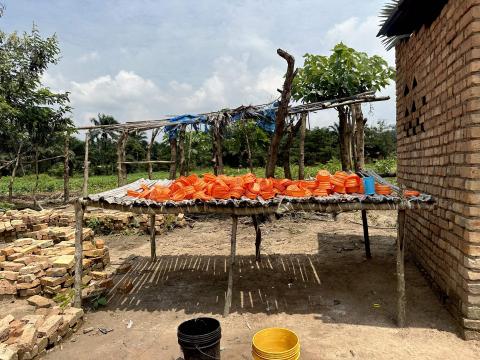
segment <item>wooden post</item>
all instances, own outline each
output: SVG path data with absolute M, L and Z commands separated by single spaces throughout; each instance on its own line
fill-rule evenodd
M 404 263 L 405 247 L 405 210 L 398 210 L 398 227 L 396 247 L 397 251 L 396 259 L 397 277 L 397 319 L 399 327 L 405 327 L 406 323 L 406 301 L 405 278 L 405 267 Z
M 352 117 L 356 120 L 354 122 L 355 126 L 354 133 L 354 139 L 353 139 L 355 151 L 354 154 L 354 167 L 357 172 L 365 168 L 364 143 L 364 130 L 366 122 L 366 118 L 364 120 L 362 111 L 361 104 L 351 104 L 352 113 Z
M 287 61 L 287 70 L 284 82 L 275 122 L 276 124 L 275 131 L 272 137 L 269 149 L 266 167 L 266 173 L 265 177 L 275 177 L 275 170 L 277 162 L 279 146 L 285 129 L 285 120 L 288 115 L 288 107 L 290 102 L 293 78 L 296 76 L 297 70 L 294 69 L 295 63 L 295 58 L 282 49 L 278 49 L 277 54 Z
M 85 145 L 84 166 L 84 175 L 83 179 L 82 196 L 85 197 L 88 195 L 88 188 L 89 168 L 89 147 L 90 135 L 90 131 L 87 131 L 85 135 Z
M 124 130 L 120 136 L 118 140 L 117 147 L 117 182 L 119 187 L 126 185 L 127 181 L 127 173 L 125 161 L 125 148 L 127 143 L 128 135 L 128 131 Z
M 177 139 L 173 137 L 169 139 L 171 155 L 170 158 L 171 162 L 170 167 L 170 173 L 169 177 L 172 181 L 176 178 L 177 166 Z
M 213 143 L 213 150 L 214 170 L 214 174 L 217 175 L 223 174 L 223 145 L 222 136 L 219 123 L 221 120 L 220 115 L 214 122 L 212 127 Z
M 19 146 L 18 151 L 17 151 L 15 163 L 12 172 L 9 182 L 8 190 L 9 190 L 8 198 L 8 202 L 12 203 L 13 197 L 13 186 L 16 175 L 16 173 L 20 160 L 21 155 L 21 151 L 23 143 L 21 142 L 20 141 Z
M 288 128 L 287 133 L 287 138 L 284 145 L 283 154 L 283 159 L 284 177 L 290 179 L 292 179 L 292 175 L 290 167 L 290 152 L 293 142 L 294 138 L 300 127 L 301 123 L 301 121 L 297 121 L 296 125 L 291 124 Z
M 148 163 L 148 178 L 151 180 L 153 176 L 153 164 L 149 161 L 151 161 L 152 150 L 155 140 L 156 137 L 160 129 L 161 128 L 156 128 L 158 129 L 153 129 L 152 132 L 150 141 L 147 147 L 147 151 L 146 155 Z
M 340 155 L 342 167 L 342 170 L 345 171 L 351 170 L 351 159 L 350 155 L 351 151 L 350 147 L 351 147 L 349 127 L 348 120 L 348 113 L 346 107 L 344 106 L 336 108 L 339 113 L 339 135 Z
M 156 234 L 155 223 L 156 219 L 155 214 L 150 214 L 150 233 L 151 253 L 151 260 L 152 262 L 156 261 Z
M 256 215 L 252 215 L 252 219 L 255 230 L 256 236 L 255 246 L 256 250 L 256 261 L 259 262 L 261 261 L 260 252 L 261 243 L 262 239 L 261 230 L 259 226 L 258 219 Z
M 299 163 L 298 178 L 299 180 L 303 180 L 305 176 L 304 170 L 305 166 L 305 143 L 306 127 L 307 113 L 303 113 L 301 114 L 300 125 L 300 131 L 299 152 Z
M 252 174 L 254 171 L 253 165 L 252 156 L 249 138 L 248 133 L 245 122 L 245 120 L 243 120 L 242 123 L 245 136 L 247 152 L 247 158 L 249 169 L 249 170 Z
M 67 133 L 65 134 L 64 147 L 64 203 L 67 203 L 69 200 L 69 139 L 70 135 Z
M 231 244 L 231 248 L 230 265 L 228 279 L 228 285 L 224 310 L 224 318 L 229 314 L 232 301 L 233 281 L 233 276 L 235 269 L 236 242 L 236 238 L 238 219 L 238 215 L 232 215 L 232 223 Z
M 186 175 L 188 176 L 190 173 L 190 168 L 192 144 L 192 140 L 193 128 L 189 133 L 189 141 L 187 157 L 186 164 Z
M 83 261 L 83 224 L 85 208 L 85 205 L 81 203 L 81 199 L 77 199 L 75 202 L 75 219 L 76 223 L 75 242 L 75 267 L 74 288 L 75 292 L 74 301 L 74 306 L 80 308 L 82 305 L 82 298 L 81 294 L 82 290 L 82 283 Z
M 39 154 L 38 145 L 35 145 L 34 147 L 35 159 L 34 157 L 35 175 L 35 181 L 33 189 L 32 198 L 33 196 L 34 206 L 36 207 L 38 206 L 37 199 L 37 194 L 39 179 Z
M 369 237 L 368 224 L 367 211 L 365 210 L 361 210 L 364 237 L 365 249 L 366 257 L 367 259 L 371 259 L 371 253 Z
M 185 137 L 186 131 L 186 126 L 182 124 L 179 133 L 178 142 L 179 170 L 180 176 L 185 176 L 186 174 L 185 159 L 185 145 L 186 135 Z

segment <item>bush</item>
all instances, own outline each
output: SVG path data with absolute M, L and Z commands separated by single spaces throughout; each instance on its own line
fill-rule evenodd
M 47 172 L 48 174 L 49 175 L 53 177 L 63 177 L 64 171 L 64 164 L 59 162 L 50 167 Z
M 381 174 L 387 174 L 396 173 L 397 167 L 397 162 L 396 158 L 393 157 L 382 160 L 379 160 L 375 161 L 371 167 L 376 173 Z

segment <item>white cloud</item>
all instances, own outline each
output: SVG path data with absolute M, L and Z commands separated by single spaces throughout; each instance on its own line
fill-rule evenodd
M 99 60 L 99 56 L 98 52 L 94 51 L 83 54 L 83 55 L 76 60 L 81 63 L 85 63 L 97 60 L 98 58 Z
M 376 37 L 379 29 L 378 24 L 378 17 L 374 16 L 370 16 L 362 20 L 357 17 L 351 17 L 339 23 L 335 24 L 332 28 L 327 31 L 325 38 L 325 45 L 331 48 L 336 44 L 343 41 L 345 44 L 358 50 L 366 52 L 370 55 L 379 55 L 386 59 L 389 64 L 393 66 L 395 65 L 395 51 L 386 51 L 379 38 Z
M 282 86 L 283 70 L 270 66 L 264 68 L 259 71 L 251 70 L 249 66 L 249 56 L 245 55 L 238 58 L 223 56 L 216 58 L 213 65 L 213 72 L 197 86 L 187 83 L 173 80 L 161 88 L 153 80 L 145 78 L 132 71 L 121 70 L 115 75 L 103 75 L 84 82 L 68 81 L 60 74 L 56 75 L 48 74 L 44 75 L 44 83 L 55 90 L 63 89 L 71 92 L 74 119 L 78 125 L 87 123 L 91 117 L 98 113 L 112 114 L 120 121 L 128 121 L 158 118 L 167 114 L 197 113 L 216 110 L 227 107 L 234 107 L 244 104 L 254 104 L 267 102 L 275 99 L 278 95 L 276 89 Z

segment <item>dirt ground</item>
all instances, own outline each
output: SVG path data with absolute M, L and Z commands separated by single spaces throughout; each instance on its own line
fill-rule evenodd
M 87 334 L 79 333 L 46 355 L 45 359 L 152 359 L 179 360 L 182 355 L 177 343 L 176 328 L 182 321 L 199 316 L 212 316 L 220 320 L 222 328 L 222 359 L 250 359 L 251 339 L 256 331 L 269 326 L 287 327 L 295 331 L 301 339 L 302 359 L 480 359 L 480 342 L 464 342 L 458 336 L 454 320 L 441 304 L 416 267 L 408 261 L 406 266 L 408 327 L 400 330 L 395 324 L 396 297 L 395 258 L 395 213 L 371 213 L 369 218 L 373 260 L 365 259 L 359 214 L 343 214 L 336 220 L 311 214 L 308 218 L 286 218 L 263 225 L 262 262 L 257 264 L 254 258 L 254 230 L 247 218 L 241 219 L 238 230 L 237 271 L 234 277 L 234 292 L 231 316 L 222 318 L 227 280 L 227 262 L 230 249 L 230 221 L 213 218 L 194 222 L 192 228 L 177 229 L 157 238 L 158 259 L 154 264 L 149 261 L 150 248 L 147 236 L 106 236 L 113 262 L 118 264 L 129 257 L 133 264 L 132 270 L 118 279 L 120 284 L 131 278 L 135 288 L 126 296 L 115 289 L 110 293 L 108 306 L 87 314 L 84 328 L 93 327 L 94 331 Z M 97 328 L 112 329 L 104 336 Z

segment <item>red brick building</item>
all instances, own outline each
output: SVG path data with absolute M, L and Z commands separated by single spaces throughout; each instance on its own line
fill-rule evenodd
M 379 35 L 385 36 L 395 43 L 397 76 L 397 128 L 398 150 L 398 182 L 404 186 L 434 195 L 439 203 L 434 211 L 406 211 L 406 245 L 410 253 L 420 266 L 424 268 L 443 295 L 450 310 L 459 321 L 465 339 L 480 339 L 480 0 L 400 0 L 395 8 L 391 8 Z

